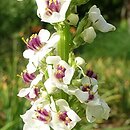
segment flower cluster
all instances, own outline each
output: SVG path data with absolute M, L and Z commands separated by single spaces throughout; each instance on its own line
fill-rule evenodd
M 28 63 L 25 70 L 22 72 L 21 76 L 27 87 L 20 90 L 18 94 L 19 97 L 24 97 L 30 101 L 31 101 L 31 108 L 27 110 L 25 114 L 20 116 L 24 122 L 23 130 L 51 130 L 49 129 L 58 130 L 71 130 L 78 122 L 82 120 L 82 116 L 85 114 L 80 114 L 80 111 L 86 112 L 86 118 L 89 123 L 93 122 L 97 120 L 104 119 L 108 119 L 110 111 L 110 109 L 106 102 L 99 96 L 98 91 L 98 79 L 97 75 L 90 69 L 86 67 L 86 63 L 83 58 L 74 56 L 73 49 L 84 43 L 92 43 L 96 36 L 95 30 L 98 30 L 102 32 L 114 31 L 115 27 L 111 24 L 107 23 L 101 14 L 100 10 L 95 5 L 92 7 L 90 9 L 83 19 L 80 22 L 77 12 L 72 8 L 85 3 L 85 1 L 75 0 L 56 0 L 35 0 L 38 7 L 37 12 L 38 17 L 40 17 L 42 22 L 48 22 L 52 24 L 56 30 L 56 32 L 52 34 L 46 29 L 41 29 L 38 34 L 34 34 L 28 39 L 23 41 L 26 43 L 27 49 L 23 53 L 23 57 L 27 59 Z M 70 29 L 71 25 L 77 28 L 75 34 L 71 34 Z

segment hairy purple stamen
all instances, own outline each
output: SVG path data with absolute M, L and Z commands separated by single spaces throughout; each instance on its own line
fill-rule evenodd
M 29 83 L 34 79 L 37 77 L 33 74 L 35 73 L 28 74 L 30 73 L 24 72 L 26 73 L 23 73 L 22 77 L 23 75 L 23 79 L 25 83 Z
M 66 111 L 64 112 L 60 112 L 59 117 L 59 119 L 65 123 L 65 125 L 67 125 L 72 121 L 68 116 Z
M 83 92 L 87 92 L 90 91 L 90 86 L 81 86 L 81 88 Z
M 57 70 L 55 74 L 55 76 L 57 79 L 62 80 L 63 78 L 64 76 L 65 78 L 65 74 L 66 68 L 62 67 L 64 66 L 58 65 L 57 66 L 56 70 L 57 68 Z
M 47 9 L 46 14 L 48 15 L 52 15 L 53 12 L 60 12 L 61 4 L 59 1 L 60 0 L 47 0 L 46 4 L 47 2 Z
M 50 112 L 49 112 L 45 109 L 40 109 L 36 110 L 37 115 L 37 119 L 44 122 L 45 123 L 47 123 L 51 121 L 51 117 Z
M 45 116 L 49 116 L 49 112 L 45 109 L 41 110 L 41 109 L 37 111 L 38 113 Z
M 66 68 L 62 67 L 64 66 L 57 65 L 57 70 L 62 70 L 60 71 L 65 72 Z
M 35 51 L 40 49 L 42 46 L 42 45 L 38 36 L 34 37 L 32 37 L 27 44 L 27 48 L 28 48 Z

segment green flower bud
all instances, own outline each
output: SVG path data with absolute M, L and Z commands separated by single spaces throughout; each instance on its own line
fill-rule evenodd
M 85 42 L 90 43 L 92 43 L 96 37 L 96 35 L 95 31 L 93 27 L 90 27 L 86 29 L 81 33 L 81 36 Z
M 85 64 L 85 60 L 84 59 L 80 57 L 76 57 L 75 60 L 76 64 L 80 66 L 83 66 Z
M 72 25 L 76 26 L 79 20 L 78 14 L 71 13 L 67 18 L 68 21 L 70 25 Z

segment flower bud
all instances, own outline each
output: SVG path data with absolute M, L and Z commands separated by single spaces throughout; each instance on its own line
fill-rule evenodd
M 93 27 L 90 27 L 86 29 L 81 33 L 81 36 L 85 42 L 90 43 L 92 43 L 96 37 L 96 35 L 95 31 Z
M 67 18 L 68 21 L 70 25 L 72 25 L 76 26 L 79 20 L 79 18 L 77 14 L 71 13 Z
M 80 66 L 84 65 L 85 64 L 85 60 L 84 59 L 80 57 L 76 57 L 75 60 L 76 64 Z

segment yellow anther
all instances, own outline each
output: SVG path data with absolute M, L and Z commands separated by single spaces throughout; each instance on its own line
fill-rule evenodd
M 71 121 L 69 117 L 66 117 L 66 121 L 70 121 L 69 122 Z
M 56 0 L 49 0 L 49 5 L 50 5 L 54 2 L 56 5 Z
M 49 5 L 52 4 L 53 0 L 49 0 Z
M 26 38 L 22 37 L 23 42 L 26 44 L 28 43 L 28 41 L 24 39 Z
M 22 78 L 22 75 L 17 74 L 17 78 L 18 77 Z
M 53 1 L 56 5 L 56 0 L 54 0 Z
M 31 41 L 32 39 L 37 37 L 37 34 L 32 34 L 30 38 Z

